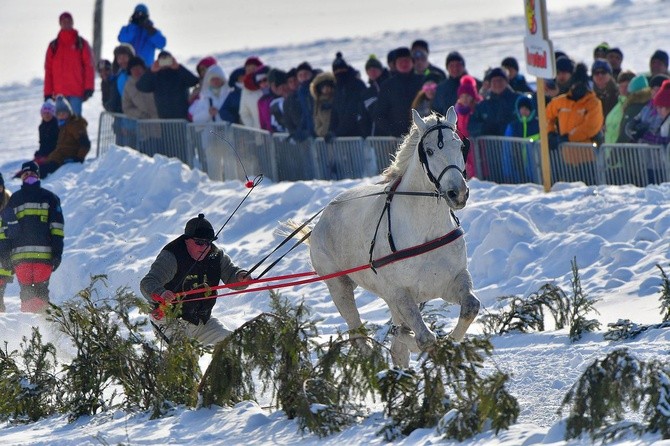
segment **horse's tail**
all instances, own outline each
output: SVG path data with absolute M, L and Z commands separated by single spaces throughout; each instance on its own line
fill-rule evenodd
M 286 237 L 293 236 L 291 237 L 297 238 L 304 239 L 304 243 L 309 244 L 309 236 L 312 230 L 312 226 L 297 222 L 294 220 L 290 219 L 284 222 L 280 222 L 280 228 L 277 230 L 277 234 L 281 236 Z

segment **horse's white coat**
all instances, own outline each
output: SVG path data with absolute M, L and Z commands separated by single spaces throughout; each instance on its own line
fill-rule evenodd
M 409 351 L 426 350 L 436 341 L 435 335 L 426 325 L 420 313 L 419 304 L 434 299 L 441 298 L 448 302 L 461 305 L 459 320 L 451 335 L 460 341 L 479 310 L 479 302 L 474 295 L 471 277 L 468 271 L 465 240 L 461 237 L 453 242 L 435 250 L 379 268 L 376 273 L 369 269 L 325 281 L 335 304 L 351 331 L 360 328 L 362 323 L 354 298 L 354 288 L 360 286 L 381 297 L 389 306 L 394 324 L 402 327 L 392 341 L 391 350 L 394 363 L 406 367 L 409 363 Z M 310 254 L 313 267 L 321 275 L 345 270 L 368 262 L 370 246 L 387 197 L 383 195 L 357 198 L 384 190 L 392 185 L 397 178 L 403 177 L 396 191 L 432 192 L 436 189 L 429 179 L 421 164 L 417 148 L 422 134 L 438 122 L 438 115 L 432 115 L 423 119 L 413 110 L 413 125 L 397 151 L 394 161 L 384 173 L 384 182 L 374 185 L 363 185 L 342 193 L 327 206 L 313 230 L 310 240 Z M 462 174 L 464 164 L 461 148 L 462 143 L 456 133 L 447 128 L 428 132 L 423 142 L 430 170 L 436 178 L 449 164 L 459 167 L 446 170 L 440 181 L 439 193 L 443 194 L 443 198 L 395 195 L 390 207 L 392 237 L 398 250 L 422 244 L 444 235 L 458 227 L 449 210 L 464 208 L 468 197 L 468 188 Z M 387 216 L 381 219 L 372 259 L 392 253 L 386 235 L 388 231 Z M 456 128 L 456 115 L 452 107 L 448 110 L 446 122 Z M 438 149 L 438 135 L 442 132 L 444 148 Z

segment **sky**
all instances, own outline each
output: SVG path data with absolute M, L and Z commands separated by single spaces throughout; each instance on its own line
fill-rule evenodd
M 670 183 L 643 188 L 556 183 L 548 194 L 538 185 L 499 185 L 472 179 L 469 204 L 457 213 L 465 231 L 469 267 L 483 313 L 497 309 L 498 296 L 527 296 L 548 282 L 570 290 L 570 261 L 576 257 L 585 293 L 599 301 L 595 306 L 602 329 L 572 345 L 565 330 L 493 337 L 495 350 L 486 367 L 496 366 L 511 376 L 508 389 L 522 407 L 518 423 L 498 435 L 487 431 L 465 445 L 589 445 L 590 440 L 563 442 L 564 424 L 556 412 L 565 394 L 587 366 L 616 348 L 626 347 L 642 360 L 666 355 L 670 347 L 670 332 L 651 329 L 633 341 L 610 342 L 603 339 L 607 324 L 626 317 L 640 324 L 661 322 L 659 302 L 661 278 L 657 265 L 670 272 Z M 58 305 L 88 285 L 90 275 L 108 274 L 110 291 L 125 285 L 134 291 L 163 245 L 182 233 L 186 221 L 202 211 L 218 230 L 248 190 L 239 181 L 212 182 L 203 173 L 161 156 L 149 158 L 126 148 L 112 148 L 101 157 L 92 152 L 84 165 L 66 165 L 42 183 L 61 197 L 65 218 L 65 249 L 62 265 L 50 280 L 51 300 Z M 24 426 L 0 425 L 0 444 L 66 446 L 104 444 L 165 445 L 277 444 L 284 445 L 386 444 L 377 434 L 381 406 L 371 405 L 372 417 L 324 440 L 298 433 L 296 423 L 249 401 L 230 408 L 180 409 L 160 420 L 149 420 L 149 415 L 118 412 L 85 417 L 70 425 L 62 415 Z M 358 185 L 375 182 L 378 177 L 360 180 L 285 182 L 275 184 L 265 179 L 223 229 L 220 246 L 241 266 L 252 266 L 282 241 L 276 232 L 281 221 L 307 219 L 338 194 Z M 624 65 L 642 72 L 652 51 L 670 41 L 667 25 L 650 34 L 639 30 L 656 23 L 668 23 L 669 14 L 664 2 L 618 2 L 616 6 L 588 7 L 553 14 L 550 29 L 555 31 L 557 43 L 579 59 L 589 60 L 591 49 L 604 39 L 624 49 Z M 36 148 L 42 85 L 35 83 L 0 86 L 0 169 L 11 192 L 20 186 L 11 176 Z M 435 26 L 429 40 L 435 48 L 461 48 L 474 74 L 508 54 L 520 52 L 517 40 L 502 38 L 523 21 L 515 17 L 468 24 Z M 385 34 L 383 41 L 372 37 L 307 42 L 301 45 L 276 45 L 257 52 L 288 66 L 311 55 L 334 53 L 336 48 L 345 48 L 352 64 L 361 67 L 366 55 L 364 48 L 385 48 L 413 40 L 418 30 Z M 37 325 L 61 351 L 68 348 L 40 316 L 19 313 L 18 284 L 8 285 L 5 300 L 8 312 L 0 316 L 0 339 L 13 348 Z M 282 295 L 311 307 L 321 334 L 332 335 L 346 326 L 320 282 L 282 290 Z M 232 330 L 268 308 L 267 293 L 251 293 L 220 300 L 213 313 Z M 366 322 L 382 324 L 390 317 L 383 302 L 366 291 L 357 291 L 362 317 Z M 271 271 L 274 275 L 311 271 L 307 248 L 297 249 Z M 396 443 L 402 445 L 445 444 L 434 429 L 422 429 Z M 92 140 L 98 132 L 99 96 L 95 96 L 83 106 Z M 448 327 L 454 327 L 459 309 L 433 301 L 428 308 L 439 311 Z M 662 444 L 656 436 L 614 443 L 622 445 Z M 231 67 L 242 53 L 220 53 L 225 68 Z M 468 330 L 470 335 L 482 334 L 477 322 Z M 201 366 L 206 368 L 208 357 L 202 357 Z

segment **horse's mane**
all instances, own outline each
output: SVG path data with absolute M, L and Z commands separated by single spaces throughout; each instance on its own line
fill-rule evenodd
M 421 136 L 418 128 L 413 121 L 412 125 L 408 134 L 404 136 L 395 154 L 391 163 L 382 173 L 382 179 L 381 183 L 389 183 L 402 176 L 406 171 L 415 149 L 419 143 Z M 430 116 L 423 118 L 428 127 L 437 124 L 438 118 L 445 119 L 434 112 Z

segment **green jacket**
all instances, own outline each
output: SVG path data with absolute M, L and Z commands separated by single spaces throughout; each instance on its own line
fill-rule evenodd
M 612 109 L 607 115 L 605 119 L 605 135 L 604 139 L 606 144 L 611 144 L 616 143 L 620 133 L 620 126 L 623 116 L 623 105 L 626 99 L 626 96 L 618 95 L 617 102 Z

